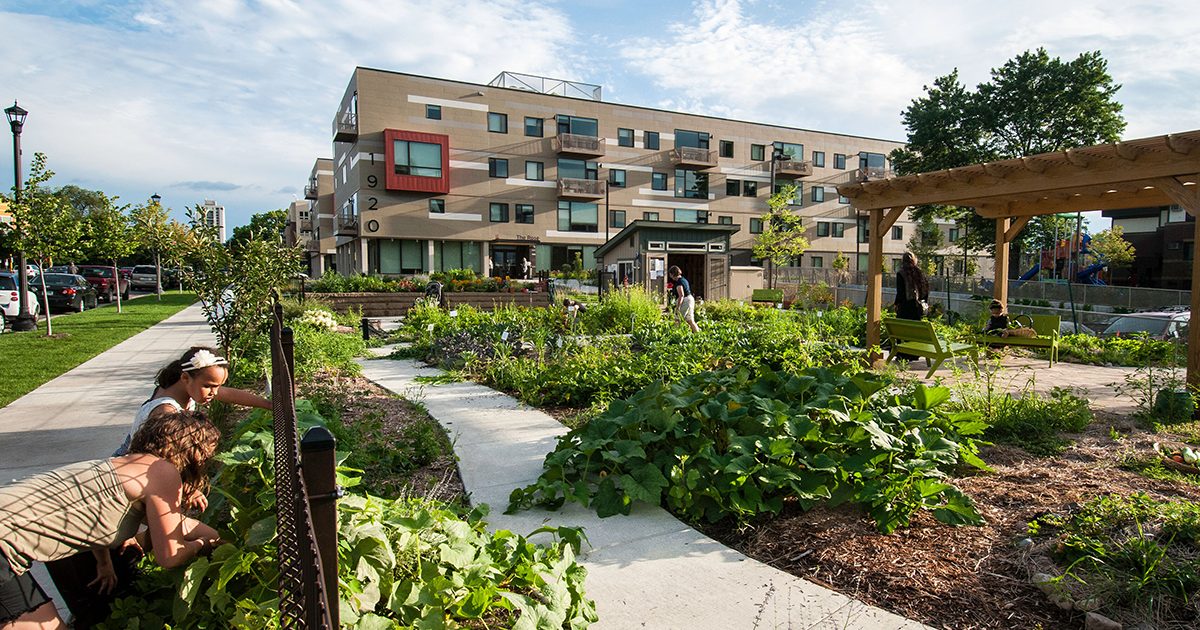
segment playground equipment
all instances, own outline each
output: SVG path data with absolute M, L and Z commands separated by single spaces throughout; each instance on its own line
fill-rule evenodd
M 1098 277 L 1098 273 L 1107 267 L 1107 263 L 1103 261 L 1091 265 L 1081 270 L 1076 273 L 1076 282 L 1084 284 L 1098 285 L 1102 286 L 1107 284 L 1103 280 Z

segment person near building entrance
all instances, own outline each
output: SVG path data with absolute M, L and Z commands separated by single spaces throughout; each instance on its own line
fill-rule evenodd
M 928 302 L 929 292 L 929 282 L 926 276 L 919 266 L 916 256 L 910 252 L 906 252 L 903 256 L 900 269 L 896 276 L 896 291 L 895 305 L 897 317 L 904 319 L 921 320 L 925 314 L 925 306 Z
M 673 286 L 671 291 L 675 294 L 677 312 L 683 321 L 690 327 L 693 332 L 700 332 L 694 318 L 695 302 L 688 280 L 682 276 L 681 269 L 677 266 L 671 266 L 667 272 Z
M 528 258 L 522 258 L 522 278 L 527 279 L 531 278 L 532 270 L 532 265 Z

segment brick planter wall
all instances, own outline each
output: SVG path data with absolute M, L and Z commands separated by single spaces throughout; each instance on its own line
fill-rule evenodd
M 404 315 L 425 294 L 418 292 L 406 292 L 404 293 L 310 293 L 309 296 L 328 304 L 337 311 L 347 311 L 354 307 L 360 307 L 365 317 L 384 317 Z M 454 292 L 445 294 L 448 305 L 452 308 L 459 305 L 469 305 L 480 310 L 491 310 L 498 304 L 543 307 L 550 305 L 549 293 L 510 293 Z

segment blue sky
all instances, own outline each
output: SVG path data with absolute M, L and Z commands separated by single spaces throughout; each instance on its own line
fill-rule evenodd
M 1014 55 L 1040 45 L 1065 58 L 1100 49 L 1118 83 L 1131 138 L 1200 128 L 1200 42 L 1193 33 L 1200 20 L 1200 3 L 1189 1 L 960 0 L 826 1 L 720 0 L 424 0 L 356 1 L 222 0 L 143 2 L 0 1 L 0 102 L 18 101 L 31 112 L 23 138 L 27 160 L 35 150 L 47 153 L 58 184 L 74 183 L 140 202 L 157 191 L 176 212 L 210 197 L 227 206 L 229 226 L 246 223 L 252 213 L 286 206 L 299 194 L 315 157 L 331 155 L 330 120 L 355 64 L 484 83 L 504 69 L 602 84 L 606 100 L 823 130 L 904 140 L 899 112 L 935 78 L 956 68 L 971 86 Z M 0 148 L 0 186 L 11 187 L 11 152 Z

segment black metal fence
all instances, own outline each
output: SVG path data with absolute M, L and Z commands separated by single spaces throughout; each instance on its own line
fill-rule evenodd
M 275 477 L 279 572 L 279 604 L 281 628 L 333 630 L 338 627 L 337 586 L 336 499 L 339 493 L 334 481 L 334 440 L 325 428 L 312 428 L 304 437 L 303 448 L 298 436 L 295 406 L 293 337 L 291 329 L 283 326 L 282 308 L 276 299 L 271 334 L 272 358 L 272 398 L 274 425 Z

